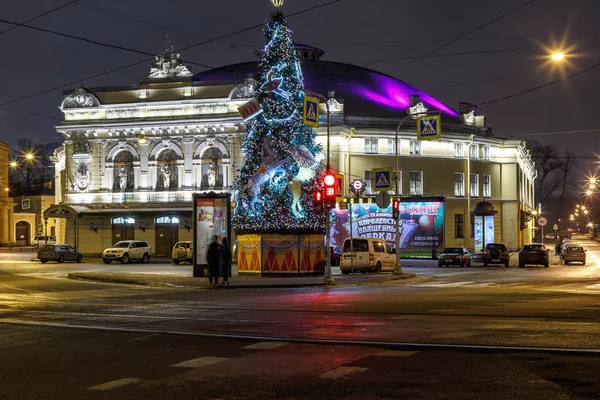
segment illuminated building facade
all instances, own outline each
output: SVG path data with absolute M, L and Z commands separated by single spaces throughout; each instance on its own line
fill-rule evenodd
M 155 62 L 146 78 L 136 85 L 123 87 L 79 88 L 65 92 L 61 107 L 65 121 L 56 129 L 64 136 L 64 144 L 56 153 L 56 204 L 45 211 L 45 217 L 61 218 L 56 235 L 88 254 L 97 254 L 118 240 L 134 238 L 150 242 L 154 255 L 168 255 L 170 247 L 178 240 L 192 240 L 192 193 L 230 193 L 237 169 L 243 159 L 240 148 L 245 133 L 245 124 L 237 109 L 253 98 L 258 68 L 257 62 L 241 63 L 192 74 L 172 50 L 168 48 Z M 333 170 L 344 177 L 343 197 L 348 196 L 347 185 L 357 178 L 367 182 L 367 195 L 373 195 L 371 173 L 374 168 L 395 167 L 395 133 L 400 120 L 410 113 L 437 110 L 441 112 L 442 132 L 440 140 L 425 142 L 417 141 L 414 119 L 409 118 L 399 131 L 400 189 L 403 196 L 436 196 L 445 198 L 445 243 L 472 245 L 468 238 L 467 215 L 479 201 L 490 201 L 496 210 L 496 240 L 507 242 L 514 248 L 531 240 L 530 212 L 535 208 L 533 194 L 534 168 L 522 141 L 490 136 L 475 108 L 464 104 L 456 111 L 427 94 L 397 79 L 357 66 L 319 60 L 324 52 L 313 47 L 296 45 L 306 89 L 333 98 L 329 102 L 332 118 L 330 162 Z M 321 125 L 317 130 L 319 143 L 325 144 L 327 127 L 325 105 L 321 103 Z

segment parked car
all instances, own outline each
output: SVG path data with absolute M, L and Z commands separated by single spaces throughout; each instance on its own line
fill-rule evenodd
M 143 263 L 149 262 L 151 251 L 149 244 L 145 241 L 135 240 L 126 240 L 124 241 L 119 241 L 111 247 L 104 250 L 102 256 L 104 263 L 108 264 L 114 261 L 119 261 L 123 264 L 127 264 L 132 260 L 139 260 Z
M 538 265 L 542 265 L 547 269 L 549 265 L 549 257 L 548 250 L 543 244 L 535 243 L 530 244 L 526 244 L 520 249 L 519 254 L 519 269 L 529 264 Z
M 469 251 L 464 247 L 446 247 L 438 257 L 438 266 L 441 267 L 455 265 L 470 267 L 471 265 L 471 259 Z
M 33 240 L 33 245 L 34 249 L 38 249 L 40 246 L 45 245 L 53 245 L 57 244 L 56 237 L 57 236 L 35 236 Z
M 180 241 L 175 244 L 172 250 L 172 259 L 174 264 L 178 265 L 181 261 L 192 263 L 193 261 L 193 241 Z
M 504 243 L 488 243 L 484 249 L 483 256 L 483 266 L 486 267 L 491 264 L 499 264 L 503 265 L 507 268 L 509 267 L 510 257 L 510 251 Z
M 342 252 L 341 248 L 337 246 L 330 246 L 330 254 L 331 266 L 338 266 L 340 265 Z
M 581 245 L 577 245 L 569 244 L 563 249 L 562 256 L 563 262 L 567 265 L 573 262 L 579 262 L 583 265 L 587 264 L 586 263 L 586 251 Z
M 52 245 L 43 245 L 39 248 L 37 256 L 42 263 L 46 263 L 48 261 L 56 261 L 59 263 L 63 263 L 66 261 L 75 261 L 81 263 L 83 259 L 83 255 L 79 252 L 73 247 L 67 244 L 56 244 Z
M 393 271 L 395 264 L 395 254 L 389 245 L 381 239 L 377 238 L 368 238 L 354 238 L 351 243 L 349 238 L 345 239 L 342 250 L 342 255 L 340 265 L 341 272 L 346 275 L 352 271 L 370 271 L 374 272 L 389 271 Z

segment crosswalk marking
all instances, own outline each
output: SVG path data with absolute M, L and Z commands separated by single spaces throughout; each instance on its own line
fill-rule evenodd
M 265 350 L 274 349 L 278 347 L 282 346 L 288 343 L 289 342 L 259 342 L 242 348 L 246 349 Z
M 172 367 L 193 368 L 201 368 L 210 365 L 215 364 L 229 360 L 231 358 L 221 357 L 213 357 L 208 356 L 204 357 L 193 359 L 176 364 L 172 365 Z
M 318 376 L 319 378 L 328 379 L 333 379 L 333 380 L 347 376 L 353 374 L 360 373 L 364 372 L 368 370 L 367 368 L 357 367 L 339 367 L 332 370 L 327 371 Z
M 89 386 L 88 390 L 99 391 L 111 390 L 112 389 L 124 386 L 138 383 L 142 381 L 141 379 L 133 378 L 123 378 L 90 387 Z

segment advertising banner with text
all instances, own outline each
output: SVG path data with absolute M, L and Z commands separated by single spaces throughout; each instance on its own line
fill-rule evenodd
M 439 248 L 443 247 L 444 233 L 444 214 L 445 210 L 443 198 L 436 198 L 402 199 L 400 206 L 400 249 L 430 249 L 434 247 Z M 383 209 L 373 204 L 352 204 L 352 218 L 350 218 L 349 210 L 332 210 L 332 224 L 331 235 L 332 245 L 342 247 L 345 239 L 350 237 L 350 229 L 354 238 L 361 237 L 375 237 L 383 239 L 393 248 L 395 247 L 396 235 L 396 221 L 392 216 L 391 204 L 388 208 Z

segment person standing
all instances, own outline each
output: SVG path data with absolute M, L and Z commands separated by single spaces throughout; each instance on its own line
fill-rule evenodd
M 219 261 L 220 267 L 222 271 L 222 284 L 226 284 L 229 285 L 229 269 L 231 265 L 231 251 L 228 245 L 226 238 L 223 238 L 221 244 L 219 251 L 220 253 Z
M 209 268 L 209 282 L 212 286 L 214 277 L 214 284 L 218 286 L 219 264 L 219 259 L 220 255 L 219 248 L 219 244 L 217 241 L 217 236 L 213 235 L 207 251 L 207 261 Z

